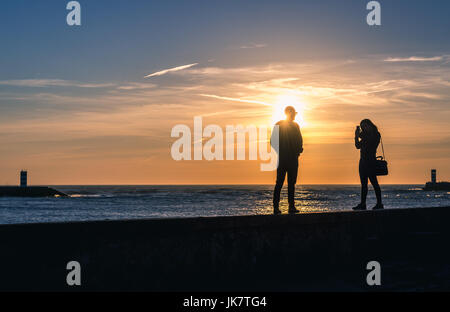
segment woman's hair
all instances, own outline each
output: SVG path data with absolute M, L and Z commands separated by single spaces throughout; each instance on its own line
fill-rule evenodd
M 372 133 L 374 134 L 378 132 L 378 128 L 377 127 L 372 121 L 368 119 L 363 119 L 365 120 L 362 120 L 360 124 L 361 126 L 361 128 L 364 124 L 368 126 L 369 126 L 369 129 L 370 127 Z

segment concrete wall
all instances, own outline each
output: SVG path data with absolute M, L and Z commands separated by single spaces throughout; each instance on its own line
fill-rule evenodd
M 0 290 L 144 290 L 163 291 L 221 290 L 286 291 L 319 290 L 366 290 L 367 261 L 376 260 L 382 264 L 382 290 L 450 290 L 450 254 L 448 244 L 450 237 L 450 208 L 396 209 L 379 211 L 317 213 L 274 216 L 268 215 L 252 216 L 84 222 L 11 225 L 0 225 Z M 66 283 L 66 264 L 72 260 L 80 262 L 82 269 L 82 286 L 69 288 Z
M 7 197 L 49 197 L 60 196 L 65 197 L 67 195 L 54 189 L 44 186 L 5 186 L 0 186 L 0 197 L 6 196 Z

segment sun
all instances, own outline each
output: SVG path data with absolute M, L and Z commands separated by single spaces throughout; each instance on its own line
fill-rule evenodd
M 306 125 L 304 118 L 305 105 L 304 101 L 296 95 L 292 94 L 282 94 L 277 97 L 275 102 L 273 106 L 272 119 L 272 125 L 279 121 L 287 118 L 284 113 L 284 109 L 288 106 L 292 106 L 296 109 L 297 115 L 295 120 L 302 126 Z

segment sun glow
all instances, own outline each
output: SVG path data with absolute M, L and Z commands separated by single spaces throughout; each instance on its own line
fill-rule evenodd
M 279 121 L 287 118 L 284 113 L 284 109 L 288 106 L 293 106 L 297 113 L 295 120 L 297 122 L 303 127 L 307 125 L 304 118 L 305 104 L 298 96 L 291 94 L 282 94 L 277 97 L 276 101 L 273 106 L 272 119 L 272 125 Z

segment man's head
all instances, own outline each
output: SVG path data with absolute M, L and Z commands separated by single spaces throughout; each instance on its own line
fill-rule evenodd
M 292 106 L 287 106 L 284 111 L 285 115 L 286 115 L 286 119 L 289 121 L 293 121 L 295 118 L 297 114 L 294 107 Z

